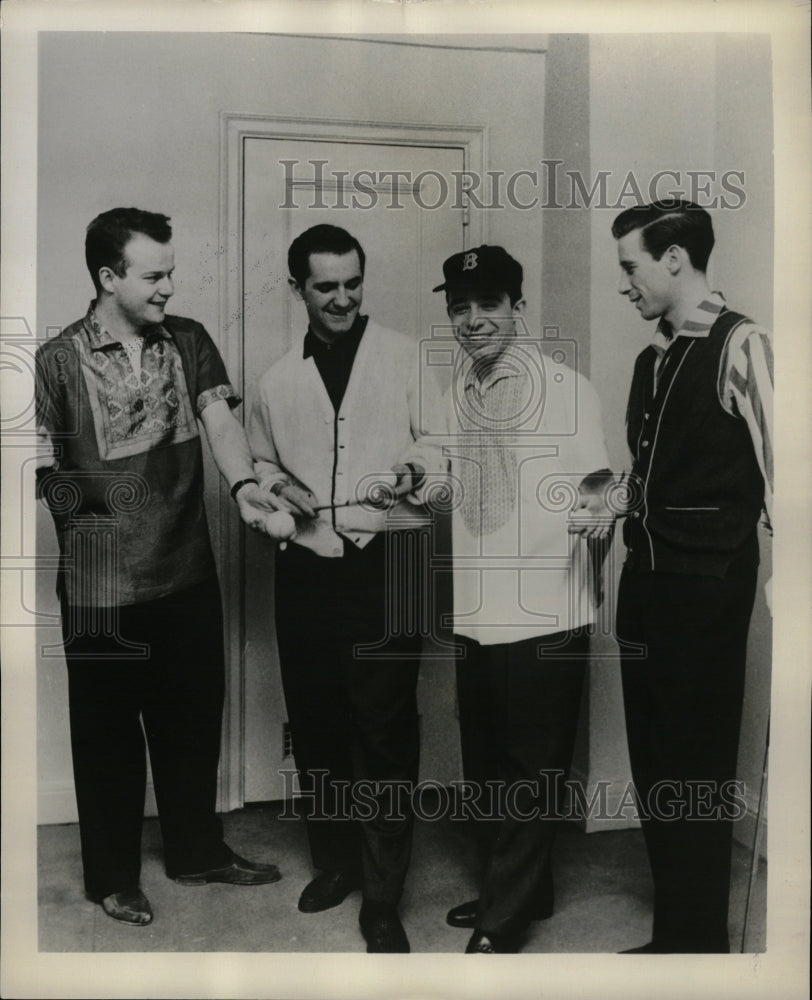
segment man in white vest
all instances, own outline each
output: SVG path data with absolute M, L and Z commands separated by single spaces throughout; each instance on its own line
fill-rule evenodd
M 307 309 L 308 327 L 303 338 L 262 377 L 250 421 L 249 438 L 261 487 L 283 501 L 298 521 L 295 542 L 277 555 L 276 620 L 282 679 L 302 792 L 312 863 L 318 874 L 301 892 L 299 910 L 314 913 L 339 905 L 353 889 L 363 889 L 359 922 L 370 952 L 409 952 L 409 943 L 397 911 L 409 862 L 412 822 L 408 792 L 417 780 L 419 749 L 416 691 L 421 644 L 420 628 L 406 628 L 419 597 L 421 570 L 408 536 L 429 519 L 418 494 L 428 474 L 442 470 L 442 455 L 429 436 L 442 430 L 441 407 L 432 382 L 420 384 L 418 340 L 383 327 L 361 314 L 366 256 L 359 242 L 343 229 L 318 224 L 294 239 L 288 254 L 291 290 Z M 392 552 L 413 552 L 409 573 L 396 573 Z M 383 488 L 391 497 L 388 511 L 367 500 Z

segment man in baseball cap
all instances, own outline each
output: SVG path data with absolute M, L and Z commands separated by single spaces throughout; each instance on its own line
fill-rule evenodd
M 584 627 L 595 620 L 596 596 L 582 533 L 594 544 L 611 535 L 611 518 L 606 518 L 601 486 L 609 475 L 597 395 L 588 381 L 569 367 L 542 355 L 539 343 L 523 331 L 522 267 L 503 247 L 485 245 L 450 256 L 443 265 L 444 281 L 433 290 L 445 292 L 447 314 L 462 352 L 447 399 L 452 460 L 452 481 L 459 486 L 459 501 L 452 514 L 454 596 L 453 629 L 462 651 L 455 665 L 464 779 L 479 796 L 476 828 L 481 864 L 478 898 L 451 908 L 446 918 L 450 926 L 473 929 L 465 953 L 518 952 L 529 922 L 550 916 L 553 908 L 551 853 L 556 826 L 555 805 L 571 763 L 588 648 Z M 554 510 L 540 498 L 551 482 L 570 487 L 584 527 L 572 532 L 573 514 L 559 503 Z

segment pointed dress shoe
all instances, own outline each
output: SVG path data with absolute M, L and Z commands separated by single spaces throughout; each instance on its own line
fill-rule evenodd
M 222 883 L 234 885 L 251 886 L 273 883 L 281 879 L 281 874 L 276 865 L 248 861 L 231 851 L 231 860 L 227 865 L 197 873 L 178 875 L 173 880 L 184 886 L 195 886 L 213 883 Z
M 475 927 L 479 904 L 479 899 L 474 899 L 449 909 L 446 918 L 447 923 L 450 927 L 472 929 Z M 550 918 L 553 913 L 553 902 L 545 900 L 536 904 L 530 914 L 530 920 L 544 920 Z
M 408 939 L 395 907 L 365 902 L 362 906 L 359 916 L 360 929 L 367 943 L 367 953 L 411 953 Z
M 308 884 L 302 892 L 298 904 L 299 911 L 306 913 L 320 912 L 334 907 L 342 903 L 349 893 L 356 889 L 360 888 L 360 878 L 344 871 L 327 871 L 320 874 Z
M 113 893 L 101 899 L 101 905 L 105 913 L 115 920 L 130 926 L 145 926 L 152 922 L 153 914 L 149 901 L 139 887 Z

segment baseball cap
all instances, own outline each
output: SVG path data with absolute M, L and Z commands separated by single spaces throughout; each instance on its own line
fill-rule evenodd
M 449 257 L 443 264 L 444 282 L 432 289 L 434 292 L 468 288 L 474 288 L 478 291 L 490 291 L 508 294 L 513 301 L 521 298 L 523 274 L 522 266 L 501 246 L 482 245 L 475 248 L 457 253 Z

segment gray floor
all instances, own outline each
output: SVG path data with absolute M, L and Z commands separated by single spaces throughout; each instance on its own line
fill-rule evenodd
M 146 928 L 130 928 L 115 921 L 83 896 L 77 825 L 49 826 L 39 828 L 39 949 L 45 952 L 363 952 L 365 947 L 356 922 L 361 894 L 353 893 L 341 906 L 322 914 L 299 914 L 296 905 L 299 893 L 311 876 L 303 829 L 297 820 L 279 820 L 277 805 L 247 808 L 224 817 L 226 838 L 232 848 L 254 860 L 275 862 L 283 872 L 282 882 L 250 889 L 225 886 L 182 887 L 167 879 L 163 873 L 158 820 L 144 822 L 142 887 L 152 904 L 156 919 Z M 638 830 L 585 834 L 574 824 L 564 825 L 555 849 L 556 911 L 552 919 L 532 924 L 523 951 L 541 953 L 611 953 L 646 942 L 650 935 L 651 888 L 642 836 Z M 474 852 L 458 824 L 442 821 L 417 823 L 412 865 L 400 912 L 414 952 L 462 952 L 470 932 L 448 928 L 443 917 L 450 906 L 476 895 Z M 750 876 L 748 851 L 735 845 L 730 918 L 732 950 L 740 949 L 745 902 Z M 748 952 L 765 950 L 766 863 L 761 860 L 746 939 Z

